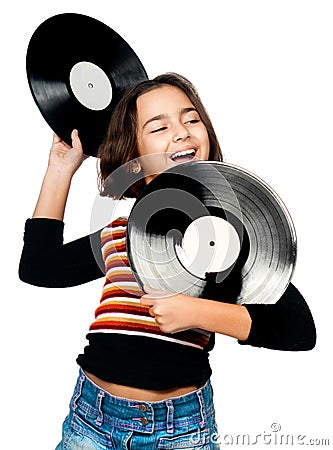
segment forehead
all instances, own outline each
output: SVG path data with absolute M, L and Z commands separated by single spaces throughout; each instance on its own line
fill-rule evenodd
M 162 86 L 142 94 L 137 100 L 137 113 L 139 122 L 144 121 L 152 117 L 163 114 L 164 115 L 170 115 L 175 114 L 188 107 L 194 106 L 187 96 L 180 88 L 173 86 Z

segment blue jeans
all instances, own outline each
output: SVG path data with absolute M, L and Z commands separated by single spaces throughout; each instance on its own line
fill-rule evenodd
M 209 379 L 204 386 L 185 395 L 154 402 L 131 400 L 114 396 L 103 390 L 91 381 L 81 369 L 70 405 L 70 411 L 63 424 L 63 435 L 61 443 L 57 446 L 56 450 L 100 450 L 173 449 L 216 450 L 220 448 L 217 443 L 218 435 L 213 402 L 213 392 Z

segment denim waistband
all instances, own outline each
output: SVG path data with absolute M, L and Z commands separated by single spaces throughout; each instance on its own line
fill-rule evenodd
M 98 386 L 80 369 L 80 373 L 77 382 L 71 402 L 71 408 L 74 413 L 78 407 L 86 416 L 88 416 L 95 421 L 96 425 L 106 424 L 126 430 L 138 431 L 144 433 L 151 433 L 157 430 L 167 429 L 171 434 L 176 428 L 190 427 L 194 425 L 200 427 L 204 427 L 209 417 L 214 413 L 213 396 L 213 392 L 210 380 L 205 383 L 205 385 L 194 391 L 184 395 L 176 397 L 172 397 L 161 401 L 144 401 L 132 400 L 112 395 Z

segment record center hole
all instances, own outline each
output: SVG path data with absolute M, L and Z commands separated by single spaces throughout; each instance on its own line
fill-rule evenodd
M 214 246 L 215 244 L 215 242 L 214 241 L 210 241 L 210 246 Z

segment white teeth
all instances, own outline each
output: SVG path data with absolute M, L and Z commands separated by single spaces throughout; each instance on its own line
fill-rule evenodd
M 195 150 L 193 149 L 188 149 L 190 150 L 186 150 L 174 153 L 171 157 L 172 160 L 175 160 L 177 157 L 189 155 L 193 155 L 195 154 Z

